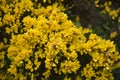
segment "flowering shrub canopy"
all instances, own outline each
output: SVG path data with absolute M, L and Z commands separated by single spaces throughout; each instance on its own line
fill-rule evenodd
M 95 78 L 93 79 L 99 80 L 97 79 L 103 80 L 105 79 L 112 80 L 114 79 L 111 73 L 113 69 L 120 67 L 120 62 L 119 64 L 120 57 L 119 53 L 116 51 L 115 44 L 109 40 L 107 40 L 103 39 L 95 34 L 94 35 L 90 29 L 83 29 L 80 25 L 79 29 L 76 25 L 75 27 L 74 23 L 70 20 L 68 20 L 68 16 L 64 13 L 64 7 L 57 3 L 52 4 L 45 7 L 41 6 L 42 1 L 38 2 L 40 1 L 34 0 L 36 1 L 28 0 L 15 0 L 11 2 L 12 1 L 6 0 L 0 0 L 0 7 L 1 5 L 0 12 L 1 10 L 0 15 L 1 15 L 0 20 L 1 20 L 0 25 L 0 33 L 2 34 L 0 38 L 0 79 L 6 80 L 7 79 L 13 79 L 17 80 L 18 79 L 23 80 L 30 79 L 34 80 L 38 80 L 43 79 L 41 80 L 51 79 L 55 80 L 56 79 L 62 79 L 66 80 L 77 79 L 75 80 L 85 79 L 89 80 Z M 44 3 L 48 1 L 50 4 L 50 0 L 43 0 Z M 70 76 L 74 74 L 74 77 Z

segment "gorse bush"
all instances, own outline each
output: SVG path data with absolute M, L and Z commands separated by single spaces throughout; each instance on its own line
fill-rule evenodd
M 10 0 L 0 0 L 0 17 L 1 15 L 0 20 L 1 20 L 0 25 L 0 35 L 1 33 L 0 40 L 0 79 L 4 80 L 8 79 L 21 80 L 56 80 L 86 80 L 113 80 L 114 78 L 112 75 L 112 70 L 113 70 L 120 67 L 120 62 L 119 64 L 120 56 L 116 49 L 115 43 L 109 40 L 106 40 L 97 35 L 92 33 L 92 30 L 88 29 L 83 29 L 80 25 L 80 27 L 75 26 L 73 22 L 72 21 L 68 19 L 68 17 L 64 12 L 65 10 L 60 1 L 57 2 L 59 3 L 54 3 L 52 4 L 50 0 L 37 1 L 27 0 L 12 1 Z M 42 6 L 42 4 L 40 3 L 47 4 L 47 6 Z M 48 4 L 44 2 L 49 1 Z
M 105 25 L 102 21 L 101 25 L 102 24 L 103 25 L 104 24 L 104 28 L 107 29 L 103 32 L 107 32 L 106 36 L 108 37 L 108 35 L 110 39 L 115 41 L 115 42 L 117 46 L 119 51 L 120 51 L 119 46 L 120 48 L 119 42 L 120 44 L 119 38 L 120 40 L 120 26 L 119 28 L 120 24 L 120 5 L 119 7 L 120 3 L 120 0 L 104 0 L 106 1 L 99 0 L 95 0 L 95 4 L 96 8 L 100 10 L 100 13 L 106 16 L 107 17 L 105 21 Z
M 114 41 L 116 45 L 118 50 L 120 51 L 120 44 L 119 46 L 120 42 L 120 25 L 119 21 L 120 13 L 120 0 L 92 0 L 66 0 L 63 2 L 66 7 L 68 7 L 68 10 L 65 12 L 67 13 L 69 18 L 76 24 L 78 25 L 82 25 L 82 27 L 88 27 L 92 29 L 92 33 L 93 32 L 102 37 L 106 39 L 114 40 Z M 78 16 L 80 17 L 80 22 L 77 22 L 73 19 Z

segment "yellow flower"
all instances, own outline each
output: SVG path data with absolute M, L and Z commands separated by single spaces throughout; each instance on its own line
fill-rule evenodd
M 10 69 L 9 67 L 8 72 L 10 72 L 12 74 L 16 75 L 17 73 L 17 69 L 15 65 L 10 65 Z
M 1 28 L 3 23 L 2 22 L 2 18 L 0 18 L 0 26 Z M 0 12 L 0 14 L 1 14 L 1 13 Z
M 107 11 L 109 14 L 110 10 L 110 7 L 109 6 L 105 6 L 106 13 Z
M 77 15 L 75 19 L 78 23 L 80 20 L 79 15 L 78 17 Z
M 26 80 L 26 76 L 22 76 L 21 74 L 20 79 L 21 80 Z
M 98 2 L 99 4 L 99 0 L 95 0 L 95 6 L 98 7 L 99 7 Z
M 2 42 L 0 42 L 0 50 L 4 47 L 4 43 Z
M 117 36 L 117 32 L 115 31 L 114 33 L 113 31 L 110 35 L 111 40 L 112 39 L 116 37 Z
M 36 61 L 38 60 L 34 60 L 34 63 L 36 67 L 33 69 L 37 70 L 39 67 L 41 63 L 42 62 Z
M 15 19 L 14 16 L 9 13 L 7 14 L 5 14 L 3 18 L 3 24 L 12 24 L 10 23 L 14 22 Z
M 95 72 L 92 67 L 92 65 L 91 67 L 88 63 L 85 68 L 84 66 L 82 73 L 82 76 L 85 76 L 87 80 L 91 79 L 91 76 L 92 78 L 95 74 Z
M 112 2 L 110 1 L 108 1 L 108 5 L 111 6 L 112 4 Z
M 46 3 L 46 0 L 43 0 L 44 3 Z
M 4 67 L 5 66 L 4 62 L 5 63 L 4 59 L 5 57 L 4 58 L 5 52 L 1 51 L 3 52 L 0 52 L 0 69 Z
M 79 61 L 73 61 L 75 62 L 69 61 L 66 60 L 65 62 L 61 63 L 61 67 L 60 65 L 61 68 L 60 68 L 63 73 L 65 74 L 74 72 L 75 74 L 76 72 L 80 67 Z
M 71 78 L 67 76 L 63 79 L 66 80 L 71 80 Z
M 109 13 L 111 11 L 110 7 L 112 4 L 112 2 L 110 1 L 108 2 L 106 2 L 104 3 L 105 11 Z
M 119 16 L 118 21 L 120 24 L 120 18 Z
M 46 70 L 42 75 L 46 77 L 44 78 L 47 79 L 50 75 L 51 74 L 50 70 Z
M 118 17 L 118 10 L 113 10 L 109 12 L 109 16 L 113 17 L 111 18 L 114 19 L 117 17 Z
M 28 62 L 25 66 L 25 69 L 30 70 L 32 73 L 33 71 L 33 64 L 29 59 Z
M 29 29 L 35 25 L 36 19 L 32 18 L 29 16 L 25 17 L 22 21 L 24 26 L 25 26 L 25 30 Z

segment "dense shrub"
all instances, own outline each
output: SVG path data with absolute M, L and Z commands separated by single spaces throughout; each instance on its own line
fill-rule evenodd
M 15 1 L 7 0 L 0 0 L 1 1 L 0 8 L 0 21 L 1 19 L 0 26 L 0 35 L 1 33 L 0 40 L 0 79 L 7 80 L 5 79 L 24 80 L 42 80 L 71 80 L 75 79 L 77 80 L 84 79 L 88 80 L 92 79 L 99 80 L 112 80 L 115 78 L 112 76 L 112 72 L 115 68 L 116 69 L 120 67 L 119 59 L 120 61 L 120 56 L 116 49 L 114 42 L 102 38 L 93 33 L 92 34 L 92 30 L 86 28 L 84 29 L 80 26 L 75 26 L 73 22 L 67 18 L 69 17 L 64 13 L 65 9 L 61 4 L 60 0 L 56 1 L 59 3 L 53 3 L 49 0 L 38 1 L 36 0 L 35 1 L 29 0 L 13 0 Z M 50 2 L 45 2 L 48 1 Z
M 106 39 L 110 39 L 114 41 L 116 44 L 119 51 L 120 51 L 120 44 L 119 46 L 120 42 L 120 25 L 119 21 L 120 13 L 120 1 L 118 0 L 103 0 L 105 1 L 101 0 L 65 0 L 64 3 L 64 4 L 67 8 L 68 10 L 66 12 L 71 20 L 76 24 L 78 25 L 82 25 L 84 27 L 88 27 L 92 29 L 94 33 L 95 33 Z M 75 23 L 75 17 L 78 16 L 80 17 L 80 22 Z
M 95 6 L 99 9 L 100 9 L 101 14 L 103 14 L 108 17 L 106 20 L 107 21 L 107 25 L 104 26 L 108 29 L 104 31 L 108 31 L 107 37 L 108 35 L 110 39 L 113 40 L 114 40 L 118 47 L 119 52 L 120 51 L 119 47 L 120 47 L 119 43 L 120 44 L 119 38 L 120 40 L 120 26 L 119 28 L 120 24 L 120 8 L 119 4 L 120 6 L 120 1 L 118 0 L 104 0 L 106 1 L 99 0 L 95 0 Z

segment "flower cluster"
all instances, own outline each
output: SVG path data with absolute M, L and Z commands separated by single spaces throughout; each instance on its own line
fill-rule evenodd
M 53 78 L 53 80 L 60 78 L 66 80 L 70 80 L 74 77 L 68 75 L 74 74 L 76 80 L 82 79 L 82 77 L 85 77 L 85 79 L 92 79 L 93 77 L 97 79 L 108 79 L 112 80 L 113 78 L 111 71 L 116 68 L 120 67 L 118 64 L 120 59 L 120 54 L 116 51 L 115 44 L 109 40 L 107 40 L 103 39 L 95 34 L 94 35 L 90 29 L 84 29 L 80 26 L 79 28 L 75 26 L 73 22 L 70 20 L 68 20 L 68 16 L 64 13 L 65 8 L 57 3 L 52 4 L 54 5 L 49 5 L 45 7 L 41 6 L 39 5 L 41 5 L 39 1 L 35 0 L 35 2 L 31 0 L 19 0 L 21 1 L 16 0 L 12 2 L 7 3 L 7 0 L 1 0 L 1 13 L 2 17 L 0 17 L 1 19 L 1 26 L 0 33 L 2 33 L 3 34 L 0 41 L 0 79 L 7 80 L 5 79 L 25 80 L 29 79 L 33 80 L 37 80 L 43 79 L 41 80 L 51 79 Z M 52 76 L 56 77 L 54 79 Z M 42 1 L 46 2 L 46 0 Z M 85 59 L 85 61 L 82 60 Z
M 105 1 L 105 3 L 104 4 L 100 4 L 98 3 L 102 0 L 95 0 L 95 6 L 101 8 L 103 8 L 102 13 L 103 13 L 107 14 L 106 13 L 114 20 L 115 19 L 119 20 L 117 21 L 120 22 L 120 16 L 119 18 L 120 8 L 114 9 L 112 6 L 112 2 L 110 1 Z

